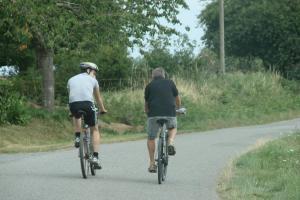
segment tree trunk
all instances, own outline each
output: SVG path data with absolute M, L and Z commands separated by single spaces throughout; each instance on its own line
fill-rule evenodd
M 54 107 L 54 75 L 53 56 L 53 51 L 50 49 L 41 48 L 37 48 L 36 50 L 37 64 L 38 68 L 41 70 L 42 74 L 42 78 L 43 84 L 42 83 L 43 99 L 43 107 L 49 109 L 47 110 L 52 110 Z

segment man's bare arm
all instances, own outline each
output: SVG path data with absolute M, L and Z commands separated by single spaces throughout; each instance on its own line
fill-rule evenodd
M 177 109 L 181 107 L 181 97 L 180 99 L 179 95 L 175 97 L 176 109 L 177 107 Z
M 102 113 L 103 112 L 107 112 L 107 111 L 104 106 L 102 98 L 100 94 L 99 88 L 94 88 L 94 93 L 95 99 Z

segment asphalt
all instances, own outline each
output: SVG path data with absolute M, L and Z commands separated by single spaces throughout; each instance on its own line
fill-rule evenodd
M 0 154 L 0 200 L 99 200 L 141 200 L 214 200 L 219 199 L 216 190 L 219 177 L 222 171 L 229 161 L 245 151 L 261 139 L 269 139 L 292 133 L 297 130 L 300 123 L 300 119 L 289 120 L 265 125 L 222 129 L 203 132 L 178 135 L 175 142 L 177 150 L 176 156 L 170 158 L 167 179 L 162 185 L 157 184 L 157 174 L 151 174 L 147 172 L 148 162 L 146 144 L 146 140 L 101 145 L 101 157 L 103 169 L 97 172 L 97 176 L 82 180 L 80 166 L 77 149 L 73 149 L 43 153 L 19 154 Z

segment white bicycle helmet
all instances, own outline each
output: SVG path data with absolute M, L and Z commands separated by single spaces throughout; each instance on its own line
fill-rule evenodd
M 89 69 L 87 68 L 92 69 L 94 70 L 97 71 L 99 70 L 97 65 L 95 63 L 89 62 L 81 62 L 80 64 L 80 68 L 83 69 Z

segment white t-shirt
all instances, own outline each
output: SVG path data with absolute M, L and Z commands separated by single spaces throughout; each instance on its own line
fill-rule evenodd
M 68 80 L 67 87 L 69 91 L 69 103 L 80 101 L 87 101 L 94 102 L 93 94 L 93 90 L 96 88 L 99 88 L 99 85 L 97 80 L 86 73 L 82 73 L 72 77 Z

